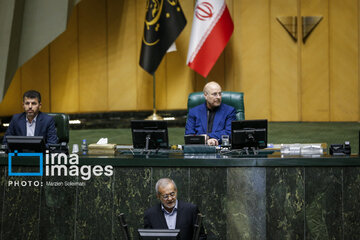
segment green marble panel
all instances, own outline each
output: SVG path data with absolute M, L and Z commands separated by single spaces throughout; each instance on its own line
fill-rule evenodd
M 306 239 L 331 239 L 335 240 L 339 239 L 343 239 L 343 231 L 342 192 L 342 168 L 336 168 L 330 167 L 326 168 L 322 167 L 314 167 L 310 168 L 305 168 L 305 185 L 306 193 L 305 197 L 306 217 L 306 226 L 305 235 Z
M 124 212 L 133 239 L 137 239 L 137 229 L 143 226 L 143 212 L 157 202 L 154 187 L 157 180 L 161 177 L 170 177 L 176 181 L 179 192 L 179 199 L 191 202 L 198 205 L 201 212 L 205 215 L 204 224 L 208 234 L 208 239 L 292 239 L 357 239 L 360 234 L 360 167 L 266 167 L 236 167 L 232 168 L 202 167 L 173 167 L 116 167 L 112 177 L 94 177 L 87 181 L 85 187 L 52 187 L 44 185 L 43 187 L 29 186 L 29 183 L 52 181 L 80 181 L 76 178 L 60 177 L 8 177 L 6 164 L 0 167 L 0 240 L 15 239 L 123 239 L 120 226 L 117 217 L 120 212 Z M 34 171 L 35 167 L 17 167 L 16 171 L 27 172 Z M 8 180 L 26 183 L 27 186 L 9 186 Z
M 43 185 L 41 197 L 41 205 L 40 232 L 39 239 L 45 239 L 61 240 L 74 239 L 75 234 L 74 232 L 76 208 L 76 186 L 72 186 L 68 183 L 75 183 L 79 182 L 78 177 L 63 176 L 61 177 L 51 177 L 45 176 L 43 179 Z
M 343 201 L 344 201 L 343 205 L 344 211 L 344 239 L 351 239 L 360 238 L 360 220 L 359 222 L 360 216 L 360 167 L 347 167 L 343 169 L 343 174 L 344 182 L 343 184 L 344 188 L 343 192 L 344 197 Z
M 246 239 L 266 239 L 266 172 L 265 168 L 255 168 L 248 167 L 244 168 L 228 168 L 227 185 L 227 199 L 226 203 L 227 221 L 227 239 L 231 240 Z
M 267 207 L 266 230 L 266 234 L 269 239 L 304 239 L 304 227 L 305 205 L 305 193 L 304 168 L 266 168 L 266 203 Z
M 2 239 L 25 239 L 29 240 L 34 239 L 38 239 L 39 235 L 39 224 L 40 216 L 39 216 L 41 201 L 40 197 L 41 195 L 41 177 L 29 176 L 15 176 L 9 177 L 6 170 L 6 182 L 12 181 L 15 184 L 19 183 L 19 186 L 7 184 L 5 188 L 2 218 L 2 226 L 3 230 L 2 235 Z M 32 171 L 31 167 L 20 167 L 16 169 L 19 172 L 30 172 Z M 34 186 L 34 184 L 39 184 L 39 186 Z
M 226 216 L 227 184 L 227 168 L 190 168 L 189 194 L 191 202 L 197 205 L 202 214 L 205 215 L 204 222 L 204 226 L 208 236 L 207 240 L 215 239 L 219 240 L 226 239 L 227 228 L 226 227 Z
M 127 222 L 130 236 L 133 239 L 137 239 L 137 228 L 143 228 L 143 218 L 144 212 L 150 205 L 150 203 L 154 196 L 153 183 L 151 175 L 152 171 L 151 168 L 115 168 L 114 177 L 114 211 L 113 234 L 115 239 L 122 239 L 123 234 L 118 217 L 120 213 L 124 213 L 126 222 Z
M 112 239 L 113 208 L 113 177 L 103 176 L 94 177 L 86 181 L 86 187 L 77 186 L 77 206 L 76 227 L 76 231 L 75 235 L 77 239 L 81 240 L 85 239 L 89 240 L 108 239 Z

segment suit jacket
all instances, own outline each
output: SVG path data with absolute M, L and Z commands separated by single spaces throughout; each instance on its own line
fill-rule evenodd
M 193 236 L 194 229 L 194 225 L 196 222 L 197 214 L 199 213 L 199 209 L 196 205 L 178 200 L 178 205 L 176 221 L 176 229 L 180 229 L 180 234 L 181 240 L 191 240 Z M 161 208 L 161 203 L 160 203 L 146 210 L 144 216 L 144 228 L 157 229 L 168 229 L 164 213 Z M 200 233 L 200 239 L 206 240 L 206 235 L 203 226 Z
M 58 143 L 58 139 L 56 131 L 55 123 L 54 118 L 44 113 L 40 112 L 37 115 L 35 131 L 34 134 L 36 136 L 44 136 L 45 143 Z M 26 136 L 27 133 L 26 128 L 26 113 L 24 112 L 19 114 L 15 114 L 12 118 L 8 128 L 4 136 L 3 144 L 7 144 L 6 136 Z
M 232 107 L 223 103 L 220 105 L 216 111 L 213 123 L 212 131 L 211 133 L 207 133 L 207 108 L 206 103 L 201 104 L 189 110 L 188 116 L 185 129 L 185 135 L 197 135 L 206 134 L 211 138 L 216 138 L 221 144 L 221 135 L 226 135 L 231 136 L 231 122 L 236 120 L 236 113 L 235 108 Z

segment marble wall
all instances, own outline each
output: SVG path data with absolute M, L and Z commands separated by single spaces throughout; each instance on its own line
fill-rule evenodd
M 172 177 L 178 185 L 179 194 L 178 198 L 198 205 L 201 211 L 205 216 L 204 223 L 209 239 L 227 239 L 232 240 L 249 239 L 360 239 L 360 167 L 226 167 L 177 168 L 155 167 L 116 167 L 112 177 L 102 176 L 85 181 L 76 177 L 7 177 L 7 167 L 1 165 L 0 170 L 0 240 L 17 239 L 122 239 L 120 224 L 117 218 L 119 213 L 124 212 L 132 238 L 137 239 L 136 229 L 142 227 L 144 210 L 156 203 L 154 185 L 159 177 Z M 47 186 L 46 182 L 85 182 L 86 186 Z M 44 186 L 13 186 L 9 181 L 29 182 L 39 181 Z

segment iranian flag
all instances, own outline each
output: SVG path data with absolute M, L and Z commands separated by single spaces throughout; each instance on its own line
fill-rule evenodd
M 195 71 L 205 77 L 207 76 L 223 50 L 224 49 L 232 34 L 234 29 L 234 25 L 225 2 L 225 0 L 197 0 L 194 13 L 191 35 L 188 52 L 187 61 L 187 65 Z

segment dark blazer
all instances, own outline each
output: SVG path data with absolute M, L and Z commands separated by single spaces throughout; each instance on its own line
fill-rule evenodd
M 216 138 L 221 144 L 221 135 L 227 135 L 231 136 L 231 122 L 236 120 L 236 110 L 232 107 L 223 103 L 219 106 L 215 114 L 213 125 L 212 132 L 207 134 L 207 107 L 206 102 L 203 104 L 201 104 L 189 110 L 188 116 L 185 129 L 185 135 L 197 135 L 206 134 L 211 138 Z
M 37 116 L 35 129 L 34 136 L 44 136 L 45 143 L 58 143 L 58 139 L 57 135 L 54 118 L 40 111 Z M 3 144 L 6 144 L 6 136 L 26 136 L 26 113 L 25 112 L 13 115 L 12 119 L 6 132 L 3 140 Z
M 192 240 L 194 229 L 194 225 L 196 222 L 197 214 L 199 213 L 199 209 L 196 205 L 178 200 L 178 205 L 176 221 L 176 229 L 180 229 L 180 234 L 181 240 Z M 168 229 L 168 228 L 164 214 L 161 208 L 161 203 L 160 203 L 146 210 L 144 216 L 144 228 L 157 229 Z M 203 228 L 201 230 L 200 239 L 206 240 L 206 235 Z

